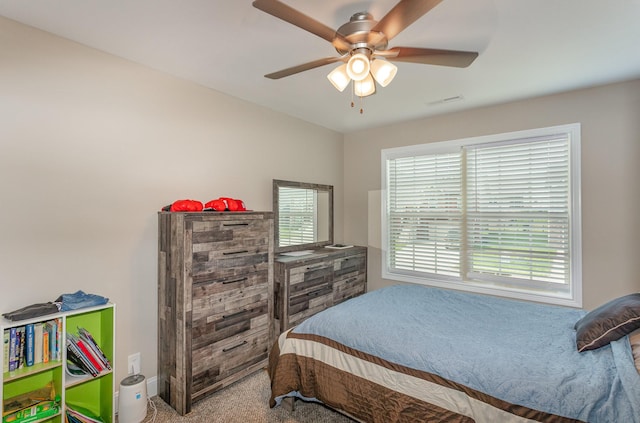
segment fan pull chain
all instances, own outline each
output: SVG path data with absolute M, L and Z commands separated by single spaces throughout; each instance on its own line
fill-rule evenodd
M 352 82 L 351 97 L 351 104 L 350 102 L 351 108 L 353 108 L 355 107 L 354 95 L 355 93 L 355 86 Z M 359 96 L 360 102 L 360 111 L 359 109 L 360 114 L 363 114 L 363 97 Z
M 355 86 L 353 82 L 351 82 L 351 107 L 353 108 L 355 106 L 354 99 Z

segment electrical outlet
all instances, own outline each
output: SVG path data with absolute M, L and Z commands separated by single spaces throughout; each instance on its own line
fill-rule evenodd
M 128 356 L 128 364 L 127 368 L 128 372 L 129 375 L 136 374 L 140 374 L 141 370 L 141 357 L 139 352 Z

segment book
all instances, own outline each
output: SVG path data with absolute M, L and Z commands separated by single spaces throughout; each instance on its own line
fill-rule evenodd
M 84 365 L 80 359 L 75 355 L 68 351 L 67 356 L 66 370 L 68 374 L 75 376 L 80 376 L 89 374 L 88 370 L 86 370 Z
M 7 329 L 3 331 L 3 353 L 2 357 L 3 369 L 3 373 L 5 373 L 9 371 L 9 356 L 10 350 L 9 346 L 10 340 L 10 334 L 9 329 Z
M 42 363 L 48 363 L 50 360 L 49 337 L 49 332 L 46 322 L 43 326 L 43 330 L 42 339 L 43 345 L 42 349 L 43 357 Z
M 70 334 L 68 335 L 72 337 L 72 341 L 76 344 L 85 357 L 87 357 L 93 366 L 100 372 L 106 368 L 101 361 L 96 355 L 92 348 L 87 345 L 83 340 Z
M 25 327 L 25 366 L 34 366 L 34 345 L 35 341 L 34 336 L 34 324 L 26 324 Z
M 10 336 L 9 345 L 10 350 L 8 358 L 9 362 L 9 371 L 13 371 L 17 369 L 18 364 L 17 357 L 18 344 L 19 340 L 17 338 L 17 328 L 13 327 L 9 329 Z
M 103 364 L 105 368 L 111 370 L 112 368 L 109 360 L 102 350 L 99 345 L 89 331 L 79 326 L 77 329 L 80 337 L 87 342 L 87 343 L 92 349 L 96 354 L 96 356 L 100 359 Z
M 71 381 L 75 378 L 81 377 L 86 375 L 87 373 L 82 367 L 74 362 L 72 358 L 74 357 L 68 354 L 67 361 L 65 369 L 67 376 L 67 381 Z
M 69 359 L 69 355 L 72 355 L 72 361 L 80 366 L 84 370 L 89 374 L 93 376 L 97 376 L 99 372 L 93 365 L 89 360 L 81 351 L 76 344 L 72 341 L 71 337 L 68 337 L 66 342 L 67 346 L 67 356 Z
M 61 329 L 58 325 L 58 320 L 54 318 L 51 322 L 51 331 L 49 339 L 50 343 L 50 359 L 55 361 L 59 360 L 59 354 L 58 333 Z
M 57 317 L 56 322 L 57 331 L 56 334 L 56 360 L 62 360 L 62 355 L 63 357 L 62 350 L 63 346 L 62 335 L 62 319 Z
M 85 423 L 80 420 L 73 414 L 69 411 L 68 410 L 65 417 L 66 417 L 65 423 Z
M 17 368 L 19 369 L 24 367 L 25 363 L 25 326 L 21 326 L 16 329 L 16 336 L 17 348 L 16 352 L 17 358 L 17 363 L 18 361 Z
M 74 404 L 66 403 L 66 415 L 70 422 L 91 423 L 103 423 L 104 421 L 101 417 L 96 415 L 88 409 Z
M 3 373 L 5 373 L 9 371 L 9 357 L 10 350 L 9 346 L 10 340 L 10 333 L 8 329 L 3 331 Z
M 46 322 L 45 325 L 45 329 L 48 333 L 48 341 L 49 361 L 59 361 L 62 357 L 60 349 L 61 345 L 61 333 L 62 335 L 61 319 L 53 319 Z M 42 347 L 47 350 L 47 343 Z
M 34 364 L 38 364 L 43 362 L 43 339 L 44 335 L 43 330 L 44 324 L 41 322 L 34 324 Z
M 55 332 L 54 330 L 53 321 L 45 322 L 44 330 L 47 334 L 46 336 L 47 342 L 43 346 L 43 351 L 48 355 L 48 361 L 54 360 L 53 352 Z

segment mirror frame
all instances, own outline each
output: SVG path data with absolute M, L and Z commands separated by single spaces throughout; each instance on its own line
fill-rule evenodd
M 280 253 L 301 250 L 316 249 L 321 248 L 327 245 L 332 245 L 334 238 L 334 216 L 333 185 L 327 185 L 273 179 L 273 194 L 274 232 L 274 253 Z M 328 240 L 319 242 L 293 245 L 279 247 L 279 197 L 278 195 L 280 187 L 285 187 L 307 189 L 326 192 L 328 193 L 328 204 L 329 208 L 328 213 Z

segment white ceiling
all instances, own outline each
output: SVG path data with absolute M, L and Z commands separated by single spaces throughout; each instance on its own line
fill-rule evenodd
M 336 65 L 329 65 L 278 80 L 263 78 L 264 74 L 317 59 L 338 55 L 328 42 L 254 8 L 249 0 L 1 0 L 0 15 L 220 91 L 344 133 L 364 128 L 459 110 L 640 77 L 640 0 L 445 0 L 391 41 L 388 45 L 477 51 L 481 54 L 470 67 L 463 69 L 398 62 L 398 75 L 387 88 L 379 88 L 376 95 L 363 99 L 364 114 L 359 113 L 359 101 L 352 110 L 349 89 L 340 94 L 325 77 Z M 346 22 L 355 12 L 368 11 L 378 20 L 394 6 L 397 0 L 283 0 L 289 5 L 334 29 Z M 463 96 L 461 101 L 447 102 L 442 99 Z

